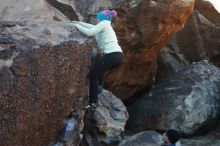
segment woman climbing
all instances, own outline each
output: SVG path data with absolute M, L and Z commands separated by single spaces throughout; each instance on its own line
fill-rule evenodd
M 98 87 L 103 83 L 102 79 L 104 75 L 104 73 L 108 70 L 116 67 L 120 65 L 123 61 L 123 52 L 120 46 L 119 46 L 117 38 L 115 33 L 111 25 L 112 18 L 117 16 L 117 12 L 115 10 L 109 11 L 111 10 L 104 10 L 100 12 L 97 15 L 98 24 L 97 25 L 93 25 L 88 23 L 80 22 L 74 22 L 74 25 L 79 31 L 88 36 L 95 36 L 97 43 L 101 53 L 101 58 L 96 61 L 95 62 L 93 67 L 91 68 L 89 76 L 90 82 L 89 95 L 89 99 L 90 97 L 89 103 L 85 108 L 85 109 L 96 108 L 96 104 L 98 99 L 98 92 L 99 94 Z

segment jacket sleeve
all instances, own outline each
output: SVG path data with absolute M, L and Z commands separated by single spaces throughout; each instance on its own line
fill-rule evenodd
M 95 25 L 83 22 L 79 21 L 81 22 L 78 22 L 78 24 L 86 28 L 94 28 L 95 26 Z
M 94 26 L 96 27 L 91 28 L 87 28 L 78 24 L 76 24 L 77 29 L 84 34 L 88 36 L 94 36 L 99 33 L 104 29 L 105 25 L 105 24 L 101 22 L 96 25 Z

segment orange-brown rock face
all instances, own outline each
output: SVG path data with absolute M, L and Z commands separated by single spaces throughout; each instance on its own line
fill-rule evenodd
M 88 0 L 81 1 L 75 0 L 58 0 L 63 3 L 71 5 L 80 20 L 93 22 L 96 17 L 97 12 L 105 8 L 116 9 L 119 15 L 113 23 L 113 26 L 117 34 L 119 41 L 119 43 L 125 53 L 125 60 L 123 65 L 107 74 L 105 80 L 105 84 L 109 90 L 111 90 L 115 94 L 122 99 L 126 99 L 128 98 L 138 91 L 151 86 L 155 74 L 157 57 L 160 50 L 167 42 L 170 37 L 176 32 L 182 28 L 193 10 L 195 0 L 147 0 L 135 0 L 131 1 L 119 0 L 96 0 L 98 1 Z
M 144 0 L 139 3 L 132 5 L 120 5 L 118 8 L 119 16 L 116 20 L 114 24 L 114 28 L 118 36 L 119 42 L 123 49 L 125 53 L 125 60 L 123 65 L 119 68 L 112 71 L 107 74 L 107 84 L 108 88 L 112 91 L 119 97 L 125 99 L 131 96 L 136 92 L 140 90 L 145 88 L 149 88 L 152 84 L 156 68 L 157 56 L 161 48 L 165 45 L 167 41 L 172 35 L 183 27 L 188 18 L 191 14 L 193 9 L 194 4 L 194 0 L 184 0 L 160 1 L 156 1 Z
M 159 82 L 165 78 L 169 74 L 174 71 L 177 71 L 193 62 L 196 62 L 205 59 L 209 60 L 217 66 L 220 67 L 220 42 L 219 44 L 220 36 L 220 14 L 215 8 L 209 1 L 201 0 L 197 0 L 195 4 L 194 11 L 185 24 L 184 28 L 171 37 L 170 41 L 166 44 L 168 45 L 162 49 L 158 58 L 158 67 L 156 80 Z

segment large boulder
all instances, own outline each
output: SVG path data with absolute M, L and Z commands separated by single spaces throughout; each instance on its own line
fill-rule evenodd
M 123 139 L 123 135 L 125 128 L 126 121 L 128 120 L 128 113 L 126 108 L 122 102 L 121 100 L 116 97 L 110 92 L 106 90 L 103 90 L 101 94 L 98 96 L 99 100 L 97 106 L 97 107 L 94 111 L 92 110 L 87 112 L 85 116 L 84 140 L 82 143 L 82 145 L 86 143 L 88 144 L 86 145 L 92 146 L 94 145 L 99 146 L 107 144 L 114 144 L 118 143 Z
M 94 20 L 98 11 L 105 8 L 115 8 L 118 12 L 118 16 L 113 23 L 113 26 L 117 34 L 121 46 L 125 54 L 125 59 L 124 64 L 120 67 L 110 72 L 106 76 L 106 87 L 121 99 L 126 99 L 128 98 L 138 91 L 145 88 L 149 88 L 152 84 L 155 73 L 157 58 L 159 51 L 167 42 L 172 35 L 183 27 L 187 19 L 191 15 L 195 0 L 170 0 L 165 2 L 161 0 L 152 1 L 150 0 L 135 0 L 131 1 L 121 0 L 96 0 L 98 1 L 90 0 L 85 0 L 81 1 L 77 0 L 58 0 L 59 2 L 71 5 L 79 20 L 94 22 Z
M 77 135 L 82 129 L 83 105 L 86 92 L 86 77 L 90 63 L 90 59 L 88 53 L 91 48 L 91 41 L 83 37 L 78 33 L 66 22 L 67 18 L 43 1 L 28 0 L 10 1 L 0 0 L 0 19 L 1 17 L 0 26 L 0 92 L 0 146 L 45 146 L 50 144 L 57 136 L 63 125 L 63 120 L 71 114 L 77 115 Z M 78 143 L 76 141 L 72 143 Z
M 126 108 L 122 101 L 116 97 L 110 92 L 106 90 L 104 90 L 99 96 L 99 102 L 98 106 L 95 111 L 93 117 L 97 124 L 97 126 L 100 132 L 105 133 L 106 137 L 105 141 L 104 139 L 103 141 L 107 143 L 109 143 L 112 141 L 120 140 L 122 139 L 121 135 L 124 130 L 126 122 L 128 119 L 128 113 Z
M 205 132 L 209 130 L 215 126 L 219 117 L 220 113 L 220 69 L 205 60 L 191 65 L 174 74 L 153 88 L 150 93 L 145 95 L 135 102 L 129 105 L 128 108 L 129 113 L 128 128 L 135 130 L 151 129 L 158 130 L 165 130 L 170 128 L 175 129 L 183 133 L 188 135 Z

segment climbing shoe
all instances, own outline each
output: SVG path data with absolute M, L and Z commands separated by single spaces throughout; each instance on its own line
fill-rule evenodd
M 96 104 L 95 103 L 91 103 L 87 105 L 84 107 L 85 110 L 94 109 L 96 108 Z

